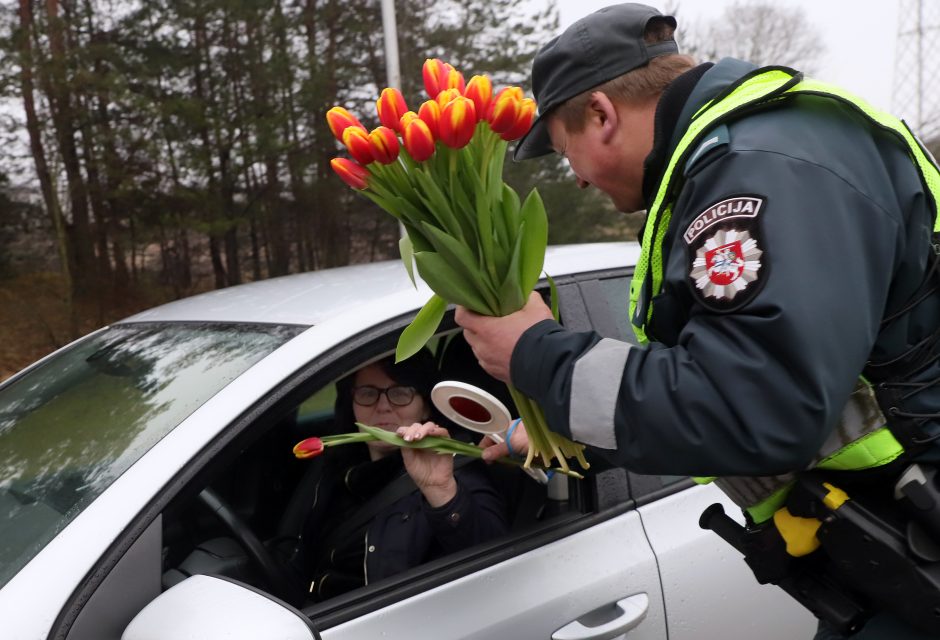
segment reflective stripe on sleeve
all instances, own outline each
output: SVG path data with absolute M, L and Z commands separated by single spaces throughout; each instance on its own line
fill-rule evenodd
M 575 362 L 572 380 L 569 417 L 570 430 L 573 439 L 586 444 L 612 450 L 617 447 L 614 426 L 615 411 L 624 369 L 631 346 L 627 343 L 604 338 Z

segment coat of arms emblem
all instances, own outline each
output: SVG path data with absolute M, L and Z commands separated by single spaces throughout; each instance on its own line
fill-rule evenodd
M 756 241 L 747 230 L 728 229 L 718 231 L 700 246 L 692 263 L 690 277 L 705 297 L 729 301 L 755 281 L 761 268 L 760 256 L 763 254 Z

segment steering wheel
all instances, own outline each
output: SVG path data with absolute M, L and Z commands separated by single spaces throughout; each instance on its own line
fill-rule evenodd
M 201 501 L 226 527 L 247 554 L 251 562 L 258 568 L 274 595 L 290 603 L 297 603 L 299 590 L 284 566 L 277 562 L 271 552 L 251 530 L 240 516 L 214 491 L 207 487 L 198 495 Z

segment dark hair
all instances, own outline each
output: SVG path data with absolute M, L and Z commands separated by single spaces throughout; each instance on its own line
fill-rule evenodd
M 422 396 L 431 414 L 431 419 L 439 423 L 441 416 L 435 409 L 431 401 L 431 389 L 440 379 L 435 359 L 429 350 L 425 348 L 402 362 L 395 363 L 394 356 L 389 356 L 373 363 L 398 385 L 415 387 L 417 393 Z M 336 384 L 337 393 L 334 407 L 335 425 L 342 432 L 355 430 L 353 426 L 355 422 L 353 410 L 352 391 L 358 370 L 341 379 Z

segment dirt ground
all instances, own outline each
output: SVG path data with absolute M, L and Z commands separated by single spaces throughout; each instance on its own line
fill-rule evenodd
M 111 322 L 170 299 L 169 295 L 157 287 L 139 287 L 134 291 L 95 296 L 98 300 L 76 302 L 75 307 L 75 321 L 71 323 L 68 304 L 61 278 L 57 273 L 43 272 L 15 276 L 0 280 L 0 382 L 33 362 L 75 339 Z

